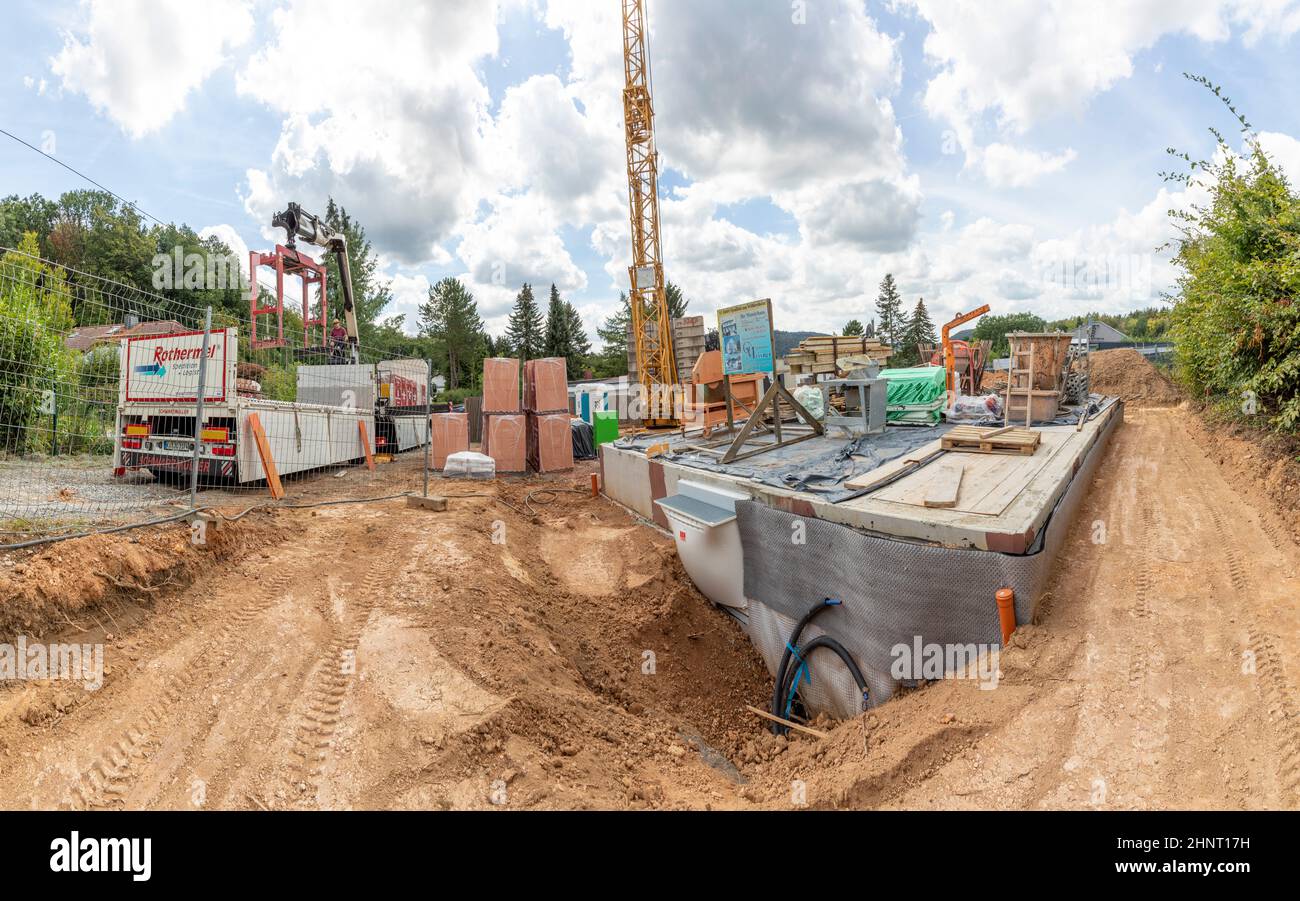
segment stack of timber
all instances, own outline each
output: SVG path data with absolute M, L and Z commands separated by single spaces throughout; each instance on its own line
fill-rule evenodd
M 815 336 L 802 340 L 796 349 L 781 360 L 795 376 L 831 374 L 837 373 L 836 360 L 846 356 L 867 356 L 883 366 L 892 354 L 892 348 L 881 343 L 878 339 L 855 336 Z

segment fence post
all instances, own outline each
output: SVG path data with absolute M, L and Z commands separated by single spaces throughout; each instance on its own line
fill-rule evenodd
M 425 452 L 423 482 L 423 496 L 428 498 L 429 478 L 429 468 L 431 460 L 431 412 L 433 392 L 433 372 L 432 361 L 428 359 L 427 364 L 426 406 L 424 419 L 425 429 Z
M 205 313 L 204 329 L 199 366 L 198 385 L 196 399 L 196 412 L 194 428 L 194 445 L 190 484 L 190 510 L 197 510 L 197 499 L 198 481 L 206 386 L 206 373 L 212 321 L 212 307 L 208 306 Z

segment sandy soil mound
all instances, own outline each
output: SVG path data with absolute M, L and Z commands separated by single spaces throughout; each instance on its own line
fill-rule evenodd
M 28 550 L 0 553 L 0 641 L 8 641 L 20 633 L 31 636 L 72 627 L 82 630 L 96 625 L 105 626 L 128 604 L 151 600 L 161 591 L 182 588 L 213 567 L 222 564 L 254 544 L 263 544 L 271 538 L 270 514 L 259 512 L 242 522 L 209 531 L 203 545 L 193 544 L 189 526 L 183 522 L 170 526 L 125 533 L 91 535 Z M 95 614 L 106 607 L 110 611 L 102 617 Z
M 102 688 L 86 692 L 64 680 L 0 685 L 0 808 L 316 809 L 825 808 L 1293 808 L 1300 804 L 1300 719 L 1292 714 L 1300 620 L 1293 601 L 1300 554 L 1266 505 L 1242 493 L 1237 472 L 1214 464 L 1188 410 L 1133 406 L 1107 452 L 1105 475 L 1088 495 L 1036 617 L 1000 655 L 996 691 L 973 679 L 948 679 L 906 693 L 866 715 L 841 724 L 818 720 L 828 738 L 775 737 L 743 705 L 766 705 L 771 678 L 738 624 L 699 595 L 683 572 L 671 539 L 584 491 L 593 464 L 552 479 L 435 483 L 450 505 L 438 514 L 393 501 L 275 512 L 226 535 L 247 549 L 207 568 L 168 532 L 140 548 L 123 535 L 48 550 L 63 560 L 24 558 L 0 589 L 38 590 L 34 584 L 99 568 L 115 582 L 158 586 L 132 622 L 109 600 L 81 613 L 117 618 L 74 640 L 105 643 Z M 406 460 L 381 473 L 393 487 L 418 485 L 420 460 Z M 163 582 L 178 569 L 202 574 L 183 587 Z M 302 496 L 340 488 L 322 480 L 299 485 Z M 1243 679 L 1240 660 L 1248 649 L 1260 677 Z M 1096 522 L 1105 523 L 1110 541 L 1089 540 Z M 366 474 L 348 487 L 374 495 Z
M 1139 406 L 1163 406 L 1176 405 L 1184 399 L 1179 390 L 1157 369 L 1137 351 L 1125 348 L 1093 353 L 1091 364 L 1092 368 L 1091 385 L 1094 392 L 1116 396 Z

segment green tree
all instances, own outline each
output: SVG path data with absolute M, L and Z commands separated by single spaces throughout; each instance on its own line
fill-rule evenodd
M 877 333 L 883 342 L 892 346 L 901 342 L 903 331 L 907 323 L 902 306 L 902 300 L 892 274 L 887 273 L 881 283 L 876 304 L 877 320 Z
M 555 284 L 551 284 L 543 344 L 544 352 L 547 356 L 555 357 L 568 356 L 570 349 L 569 322 L 566 310 L 566 303 L 562 298 Z
M 396 316 L 386 318 L 376 326 L 369 350 L 371 355 L 378 359 L 419 359 L 430 360 L 435 358 L 435 342 L 429 335 L 413 335 L 406 334 L 405 327 L 406 317 L 404 313 Z
M 49 258 L 48 237 L 53 230 L 58 212 L 58 205 L 54 201 L 48 200 L 39 194 L 34 193 L 25 198 L 13 195 L 0 199 L 0 247 L 17 248 L 27 232 L 36 235 L 40 256 Z
M 918 345 L 924 343 L 933 344 L 938 343 L 935 328 L 922 297 L 917 303 L 902 332 L 900 340 L 901 347 L 895 345 L 899 363 L 910 364 L 921 362 Z
M 860 321 L 856 319 L 851 319 L 844 326 L 841 333 L 844 336 L 864 336 L 864 327 Z
M 392 300 L 391 283 L 379 280 L 379 259 L 367 237 L 364 227 L 350 216 L 346 210 L 331 197 L 327 203 L 324 220 L 331 229 L 345 236 L 357 318 L 360 344 L 367 359 L 373 356 L 370 352 L 380 316 Z M 331 319 L 342 316 L 344 301 L 338 264 L 335 254 L 326 254 L 325 263 L 327 270 L 327 295 Z
M 531 285 L 525 283 L 517 295 L 516 301 L 508 321 L 505 340 L 512 353 L 523 360 L 538 358 L 544 353 L 545 334 L 542 317 L 534 297 Z
M 587 365 L 591 352 L 591 345 L 579 311 L 570 303 L 565 301 L 565 315 L 567 320 L 568 348 L 566 355 L 568 372 L 571 379 L 580 377 L 583 369 Z
M 621 293 L 618 305 L 613 313 L 597 328 L 597 336 L 601 342 L 602 347 L 595 362 L 597 375 L 602 378 L 628 374 L 628 332 L 631 326 L 631 317 L 630 302 L 627 293 Z
M 685 296 L 681 288 L 670 280 L 664 288 L 669 310 L 670 319 L 678 319 L 686 316 L 690 301 Z
M 1023 331 L 1028 332 L 1042 332 L 1047 330 L 1047 324 L 1041 317 L 1028 312 L 995 315 L 986 314 L 977 322 L 971 338 L 976 341 L 988 340 L 992 342 L 991 353 L 994 357 L 1003 357 L 1009 354 L 1009 342 L 1005 335 L 1011 332 Z
M 445 376 L 447 389 L 454 390 L 465 384 L 472 384 L 483 358 L 485 344 L 482 323 L 473 296 L 458 279 L 448 277 L 441 280 L 430 288 L 428 300 L 419 307 L 419 326 L 421 335 L 432 339 L 431 351 L 435 361 Z

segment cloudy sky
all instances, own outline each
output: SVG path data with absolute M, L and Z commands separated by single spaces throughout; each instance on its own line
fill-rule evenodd
M 851 317 L 869 319 L 882 275 L 893 272 L 909 305 L 922 296 L 938 321 L 987 301 L 998 312 L 1032 310 L 1050 318 L 1095 310 L 1122 312 L 1155 303 L 1170 281 L 1167 210 L 1196 200 L 1159 179 L 1169 146 L 1208 156 L 1210 124 L 1239 139 L 1225 110 L 1181 74 L 1191 70 L 1221 84 L 1248 116 L 1267 150 L 1300 184 L 1300 0 L 1003 0 L 994 6 L 978 0 L 649 0 L 666 271 L 703 315 L 730 303 L 771 296 L 781 329 L 836 329 Z M 0 127 L 40 146 L 158 217 L 218 232 L 238 250 L 271 246 L 270 214 L 292 199 L 320 213 L 331 194 L 367 227 L 399 300 L 388 313 L 412 313 L 432 281 L 451 274 L 469 282 L 491 331 L 500 332 L 519 283 L 557 284 L 592 328 L 611 311 L 626 280 L 630 249 L 621 111 L 620 0 L 205 0 L 201 4 L 152 0 L 19 0 L 8 5 L 0 45 Z M 0 135 L 0 194 L 59 194 L 84 182 Z

